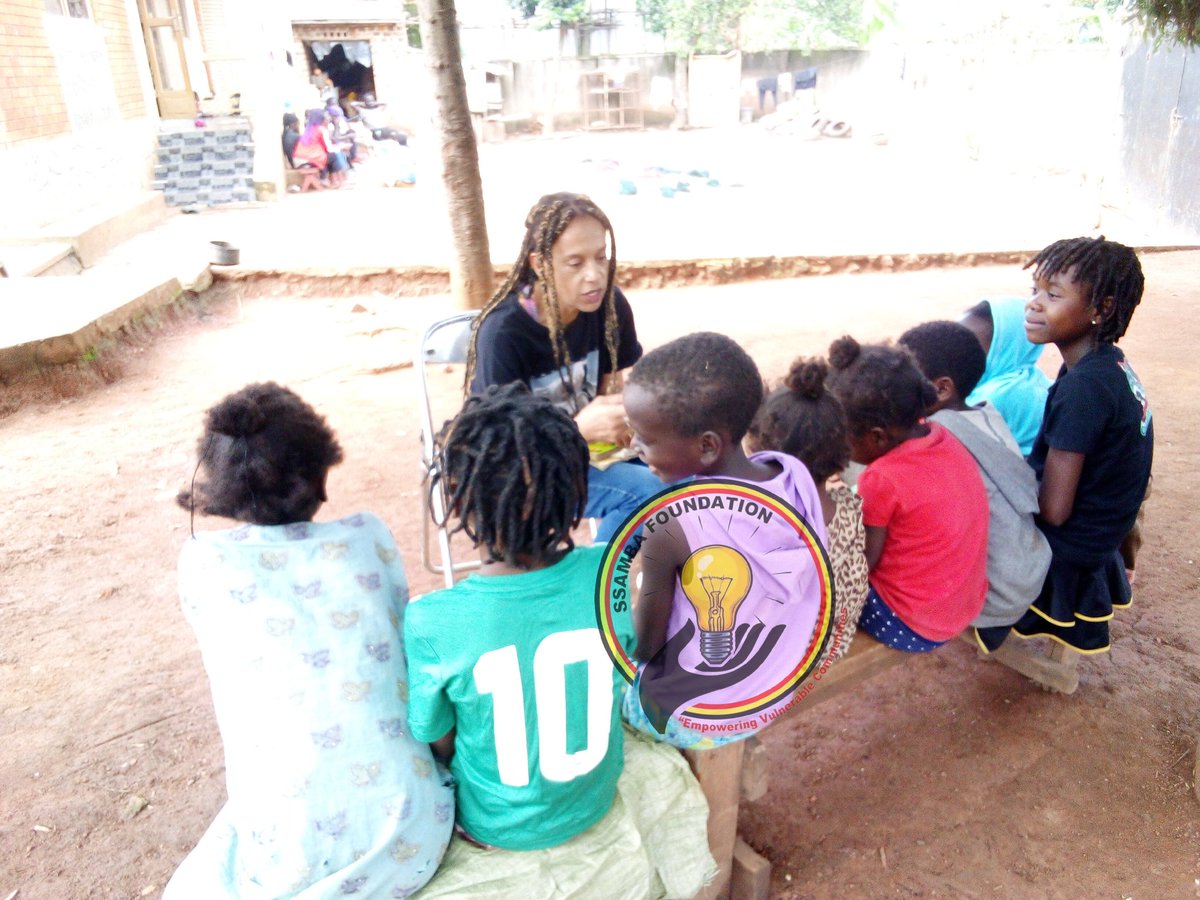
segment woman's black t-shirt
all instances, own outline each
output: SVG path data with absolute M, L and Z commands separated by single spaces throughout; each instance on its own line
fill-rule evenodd
M 613 370 L 604 338 L 604 309 L 580 313 L 563 332 L 570 359 L 566 377 L 575 390 L 573 398 L 556 368 L 549 330 L 527 313 L 520 303 L 517 291 L 508 295 L 487 317 L 481 326 L 477 345 L 475 373 L 471 388 L 476 394 L 488 386 L 523 381 L 534 394 L 545 397 L 573 416 L 596 396 L 601 377 Z M 631 308 L 619 288 L 613 288 L 617 317 L 617 367 L 620 371 L 632 365 L 642 356 L 642 347 L 638 341 Z

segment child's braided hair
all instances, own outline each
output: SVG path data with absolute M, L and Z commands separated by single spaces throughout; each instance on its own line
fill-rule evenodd
M 561 316 L 553 269 L 552 248 L 569 224 L 579 216 L 590 216 L 600 223 L 608 234 L 609 246 L 607 286 L 602 308 L 605 316 L 604 338 L 611 365 L 610 371 L 617 372 L 618 325 L 614 293 L 616 262 L 615 234 L 608 218 L 590 198 L 581 194 L 561 192 L 544 196 L 530 209 L 525 221 L 526 230 L 517 260 L 502 285 L 480 312 L 472 326 L 465 375 L 464 392 L 470 391 L 476 368 L 478 337 L 483 321 L 509 294 L 523 284 L 532 284 L 540 278 L 530 262 L 530 256 L 535 257 L 540 268 L 548 314 L 546 325 L 549 330 L 555 361 L 570 397 L 574 392 L 573 387 L 562 368 L 569 365 L 569 355 L 561 323 Z
M 553 563 L 574 546 L 570 533 L 582 518 L 587 502 L 588 446 L 571 418 L 548 400 L 532 395 L 522 382 L 503 386 L 490 386 L 481 394 L 469 397 L 458 415 L 445 425 L 438 436 L 430 490 L 445 490 L 447 515 L 460 520 L 451 532 L 463 531 L 475 544 L 486 546 L 489 560 L 527 569 L 531 563 Z
M 1135 309 L 1141 300 L 1144 288 L 1144 277 L 1136 252 L 1130 247 L 1107 239 L 1102 235 L 1096 238 L 1081 237 L 1056 241 L 1039 252 L 1024 268 L 1035 267 L 1034 278 L 1048 278 L 1077 266 L 1074 278 L 1090 289 L 1090 303 L 1101 318 L 1095 337 L 1101 343 L 1116 344 L 1125 333 Z M 1111 296 L 1113 303 L 1111 309 L 1105 313 L 1102 303 Z

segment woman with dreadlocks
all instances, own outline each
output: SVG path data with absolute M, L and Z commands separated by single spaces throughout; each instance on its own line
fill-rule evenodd
M 475 394 L 489 386 L 521 381 L 535 394 L 546 397 L 573 417 L 590 448 L 592 465 L 588 473 L 588 517 L 601 519 L 596 542 L 607 542 L 627 515 L 664 486 L 644 465 L 626 461 L 629 438 L 621 399 L 622 373 L 642 356 L 629 303 L 614 282 L 616 263 L 615 236 L 606 215 L 584 194 L 560 193 L 543 196 L 526 216 L 526 230 L 519 256 L 501 288 L 481 312 L 474 325 L 468 354 L 466 387 Z
M 461 412 L 439 434 L 436 471 L 429 489 L 446 491 L 450 519 L 482 550 L 483 567 L 450 589 L 434 592 L 411 604 L 405 618 L 405 643 L 410 669 L 408 729 L 415 740 L 430 741 L 456 777 L 458 835 L 422 898 L 476 896 L 578 897 L 587 885 L 596 896 L 693 896 L 710 872 L 704 797 L 679 753 L 623 731 L 619 711 L 624 679 L 610 660 L 597 624 L 595 590 L 605 546 L 574 547 L 570 533 L 583 516 L 587 493 L 588 448 L 568 414 L 520 384 L 508 384 L 468 398 Z M 632 619 L 626 609 L 614 611 L 614 629 L 623 643 L 632 644 Z M 638 823 L 654 823 L 654 833 L 641 834 Z
M 1014 629 L 1020 637 L 1046 636 L 1083 654 L 1109 650 L 1109 624 L 1115 607 L 1128 607 L 1132 595 L 1118 548 L 1133 526 L 1148 485 L 1153 455 L 1153 424 L 1145 389 L 1116 343 L 1124 334 L 1143 293 L 1144 277 L 1134 250 L 1100 237 L 1057 241 L 1044 249 L 1026 266 L 1034 268 L 1032 295 L 1026 305 L 1025 331 L 1034 344 L 1055 343 L 1064 363 L 1048 395 L 1044 419 L 1028 460 L 1039 478 L 1039 524 L 1053 551 L 1052 563 L 1040 595 Z

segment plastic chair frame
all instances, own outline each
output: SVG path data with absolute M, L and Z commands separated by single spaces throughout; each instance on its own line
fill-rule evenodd
M 424 474 L 422 496 L 422 563 L 428 571 L 444 576 L 446 588 L 453 587 L 457 574 L 479 568 L 482 563 L 478 559 L 459 562 L 453 560 L 449 529 L 445 524 L 447 500 L 442 483 L 431 489 L 429 483 L 435 463 L 435 439 L 438 429 L 435 425 L 429 394 L 427 366 L 466 363 L 471 327 L 479 311 L 466 311 L 435 321 L 428 325 L 418 343 L 414 363 L 417 379 L 421 437 L 421 461 Z M 444 524 L 436 526 L 436 537 L 441 562 L 434 561 L 430 540 L 434 519 Z

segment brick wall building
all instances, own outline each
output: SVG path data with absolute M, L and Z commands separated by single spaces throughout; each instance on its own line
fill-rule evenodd
M 156 122 L 144 43 L 134 0 L 6 0 L 0 4 L 0 190 L 5 198 L 6 215 L 0 229 L 20 232 L 149 188 Z

